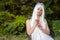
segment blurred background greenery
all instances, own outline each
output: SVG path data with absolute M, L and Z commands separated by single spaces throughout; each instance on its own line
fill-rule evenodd
M 31 38 L 27 35 L 26 30 L 26 20 L 31 18 L 31 13 L 32 15 L 33 9 L 34 7 L 37 2 L 43 2 L 45 5 L 45 18 L 47 19 L 49 26 L 49 27 L 51 31 L 51 36 L 56 40 L 60 40 L 60 0 L 0 0 L 0 40 L 28 40 Z

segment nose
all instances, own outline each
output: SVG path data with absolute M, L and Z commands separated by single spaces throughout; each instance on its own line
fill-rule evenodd
M 38 10 L 41 11 L 42 11 L 42 9 Z

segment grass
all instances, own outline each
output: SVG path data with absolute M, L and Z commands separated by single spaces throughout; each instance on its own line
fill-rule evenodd
M 0 36 L 0 40 L 28 40 L 29 39 L 27 35 L 25 34 L 18 35 L 14 35 L 10 34 L 11 35 L 6 35 Z
M 0 37 L 0 40 L 29 40 L 29 38 L 26 34 L 22 34 L 20 35 L 16 36 L 18 35 L 5 35 Z M 56 36 L 55 38 L 54 36 L 54 40 L 60 40 L 60 36 Z

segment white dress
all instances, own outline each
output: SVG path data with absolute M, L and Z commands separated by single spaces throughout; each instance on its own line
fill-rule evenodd
M 37 27 L 33 30 L 35 31 L 31 34 L 31 40 L 54 40 L 52 37 L 44 33 Z

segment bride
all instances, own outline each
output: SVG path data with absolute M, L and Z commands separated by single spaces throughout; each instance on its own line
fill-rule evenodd
M 42 3 L 37 3 L 34 8 L 33 13 L 31 19 L 27 20 L 26 22 L 26 26 L 27 34 L 31 36 L 31 40 L 54 40 L 50 35 L 49 37 L 50 32 L 47 21 L 44 17 L 45 15 L 44 8 L 44 4 Z

